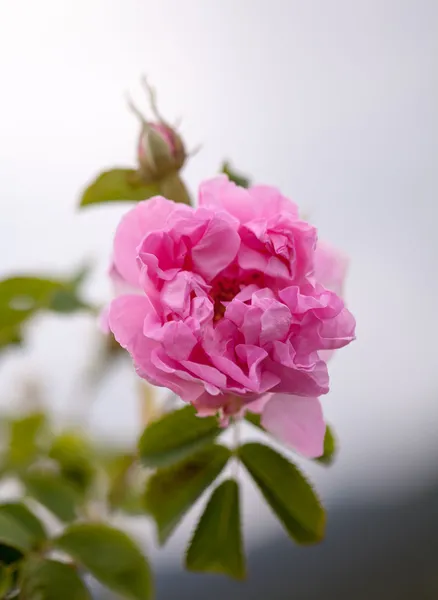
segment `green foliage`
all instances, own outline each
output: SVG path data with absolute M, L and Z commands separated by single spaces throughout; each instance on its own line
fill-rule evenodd
M 43 435 L 47 424 L 45 414 L 39 411 L 12 419 L 9 424 L 9 442 L 6 463 L 9 468 L 21 468 L 31 463 L 40 453 L 39 443 Z
M 22 585 L 20 596 L 20 600 L 92 600 L 92 596 L 81 579 L 74 565 L 46 559 L 35 559 L 28 561 L 23 570 Z
M 10 514 L 0 512 L 0 543 L 23 552 L 30 552 L 32 548 L 32 536 L 19 521 Z
M 229 449 L 221 445 L 213 445 L 199 451 L 180 463 L 157 471 L 148 481 L 145 496 L 145 508 L 153 517 L 157 525 L 159 542 L 163 545 L 186 513 L 208 487 L 213 483 L 225 466 L 232 453 Z
M 241 187 L 246 188 L 250 187 L 251 183 L 249 178 L 240 173 L 235 171 L 230 165 L 229 161 L 224 161 L 221 168 L 221 172 L 227 175 L 229 179 L 237 185 Z
M 0 349 L 12 345 L 20 344 L 22 340 L 22 326 L 27 320 L 43 310 L 47 310 L 59 313 L 71 313 L 81 310 L 94 311 L 94 307 L 80 299 L 79 288 L 83 280 L 84 269 L 79 274 L 75 274 L 71 279 L 58 279 L 46 277 L 30 276 L 21 276 L 11 277 L 0 281 Z
M 83 192 L 80 202 L 80 206 L 82 207 L 94 204 L 123 201 L 141 201 L 160 194 L 160 190 L 159 185 L 155 182 L 145 182 L 141 177 L 139 172 L 133 169 L 120 168 L 116 168 L 101 173 Z
M 20 502 L 11 502 L 0 505 L 0 515 L 4 515 L 15 521 L 24 530 L 25 530 L 31 541 L 32 549 L 38 548 L 38 547 L 47 540 L 47 533 L 42 523 L 31 511 L 26 505 Z
M 315 459 L 322 464 L 329 466 L 334 462 L 335 457 L 337 449 L 336 444 L 336 439 L 333 432 L 332 428 L 327 424 L 324 441 L 324 452 L 322 456 Z
M 87 440 L 76 431 L 65 431 L 54 439 L 49 451 L 48 456 L 58 463 L 62 477 L 80 492 L 84 493 L 88 490 L 93 481 L 96 469 L 93 463 L 93 451 Z
M 146 428 L 139 442 L 139 452 L 142 463 L 149 467 L 159 467 L 169 465 L 185 458 L 212 441 L 218 436 L 221 430 L 215 417 L 200 418 L 196 416 L 196 410 L 191 406 L 187 406 L 167 414 L 159 420 L 155 421 Z
M 11 568 L 4 565 L 0 564 L 0 598 L 5 598 L 7 594 L 10 590 L 13 584 L 13 577 Z
M 245 578 L 245 562 L 244 558 L 240 518 L 239 497 L 239 490 L 238 485 L 235 481 L 230 479 L 223 482 L 219 487 L 215 489 L 198 524 L 186 554 L 186 566 L 189 570 L 225 574 L 238 579 Z
M 321 541 L 324 535 L 325 521 L 325 513 L 311 486 L 296 466 L 289 462 L 285 457 L 269 447 L 258 443 L 247 443 L 239 449 L 239 456 L 268 503 L 291 537 L 299 544 L 309 544 Z
M 136 544 L 123 532 L 100 523 L 78 523 L 70 526 L 64 532 L 55 542 L 56 547 L 66 552 L 87 569 L 98 580 L 112 590 L 121 594 L 131 600 L 146 600 L 152 596 L 152 578 L 148 563 Z
M 34 498 L 54 514 L 62 521 L 67 522 L 74 520 L 78 514 L 78 505 L 80 500 L 80 496 L 73 486 L 53 472 L 39 470 L 41 471 L 32 471 L 22 475 L 22 480 L 29 495 Z

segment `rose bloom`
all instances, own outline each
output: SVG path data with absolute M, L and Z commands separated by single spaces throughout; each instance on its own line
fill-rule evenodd
M 317 229 L 299 218 L 297 207 L 274 188 L 258 185 L 245 190 L 221 176 L 200 184 L 198 208 L 189 207 L 158 197 L 140 203 L 124 216 L 115 233 L 112 274 L 120 293 L 111 303 L 107 313 L 108 325 L 117 340 L 132 356 L 137 373 L 154 385 L 167 387 L 196 408 L 200 416 L 218 414 L 225 425 L 231 416 L 240 416 L 247 410 L 261 413 L 263 427 L 307 457 L 321 456 L 326 427 L 318 397 L 329 392 L 329 379 L 326 361 L 333 350 L 343 347 L 354 339 L 355 321 L 340 296 L 346 267 L 346 260 L 328 246 L 317 243 Z

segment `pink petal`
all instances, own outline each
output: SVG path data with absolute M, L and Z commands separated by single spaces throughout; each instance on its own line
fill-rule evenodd
M 314 257 L 315 278 L 317 282 L 339 295 L 343 296 L 343 288 L 348 266 L 348 258 L 342 253 L 325 242 L 318 241 Z
M 225 210 L 230 214 L 237 218 L 242 224 L 254 218 L 254 202 L 247 190 L 238 186 L 229 180 L 226 175 L 222 175 L 215 178 L 202 182 L 199 189 L 199 205 L 212 208 L 218 210 Z
M 144 323 L 147 316 L 158 324 L 158 320 L 155 310 L 147 297 L 139 295 L 123 295 L 112 301 L 109 307 L 108 314 L 108 324 L 115 338 L 121 346 L 127 349 L 133 356 L 141 347 L 143 343 L 147 344 L 147 341 L 143 334 Z
M 320 403 L 318 398 L 293 396 L 284 394 L 274 394 L 264 409 L 261 422 L 266 429 L 282 442 L 291 446 L 304 456 L 311 458 L 319 457 L 323 454 L 325 430 L 326 428 Z
M 218 273 L 226 268 L 235 258 L 240 245 L 240 239 L 236 227 L 231 225 L 229 221 L 221 218 L 218 214 L 209 221 L 206 231 L 200 240 L 193 248 L 191 253 L 194 270 L 203 276 L 207 281 L 211 281 Z
M 139 203 L 123 217 L 116 231 L 114 242 L 114 262 L 117 270 L 121 277 L 130 284 L 136 287 L 139 285 L 139 268 L 136 261 L 137 255 L 137 249 L 140 243 L 146 234 L 157 229 L 161 229 L 165 226 L 166 220 L 169 215 L 175 208 L 175 203 L 159 196 L 146 201 Z

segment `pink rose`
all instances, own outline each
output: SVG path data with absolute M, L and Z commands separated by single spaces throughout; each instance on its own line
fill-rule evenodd
M 139 204 L 124 216 L 116 232 L 114 244 L 114 268 L 118 278 L 138 292 L 119 295 L 109 306 L 108 324 L 116 339 L 132 356 L 139 375 L 153 384 L 170 388 L 185 401 L 193 404 L 201 415 L 220 413 L 223 420 L 248 410 L 261 411 L 264 426 L 304 455 L 312 457 L 322 455 L 325 426 L 318 396 L 329 392 L 327 364 L 320 354 L 344 346 L 354 339 L 355 320 L 337 293 L 324 287 L 315 269 L 318 257 L 316 229 L 298 217 L 297 207 L 272 187 L 256 186 L 246 190 L 221 177 L 202 183 L 199 193 L 199 208 L 192 208 L 157 197 Z

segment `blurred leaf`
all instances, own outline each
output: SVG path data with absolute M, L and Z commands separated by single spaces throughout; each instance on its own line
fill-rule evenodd
M 23 552 L 29 552 L 32 548 L 32 537 L 26 529 L 12 516 L 6 513 L 0 512 L 0 543 Z
M 319 542 L 323 538 L 325 523 L 325 513 L 311 486 L 300 472 L 298 468 L 270 447 L 257 443 L 247 443 L 239 449 L 239 456 L 270 506 L 290 535 L 297 543 L 306 544 Z
M 139 441 L 139 447 L 140 459 L 145 466 L 152 467 L 166 466 L 179 461 L 194 453 L 198 449 L 214 440 L 221 432 L 216 417 L 201 418 L 196 416 L 196 410 L 191 406 L 187 406 L 167 414 L 160 419 L 151 423 L 145 430 Z
M 0 332 L 0 350 L 5 348 L 9 346 L 19 346 L 23 342 L 20 327 L 12 325 L 13 326 L 5 326 L 1 327 Z
M 93 309 L 78 297 L 77 274 L 70 280 L 31 276 L 21 276 L 13 277 L 0 281 L 0 346 L 2 339 L 21 338 L 18 327 L 38 311 L 43 309 L 63 313 L 68 313 L 80 310 L 88 310 Z
M 0 542 L 0 564 L 8 565 L 12 565 L 17 562 L 21 560 L 23 556 L 23 552 Z M 1 535 L 0 538 L 1 540 Z
M 225 574 L 240 579 L 245 578 L 245 561 L 242 548 L 243 548 L 240 518 L 239 497 L 239 489 L 237 483 L 233 480 L 226 480 L 219 487 L 215 489 L 198 524 L 186 554 L 186 568 L 193 571 L 198 571 Z
M 71 564 L 62 563 L 54 560 L 42 560 L 34 559 L 25 565 L 21 592 L 19 597 L 23 600 L 92 600 L 92 596 L 79 576 L 75 567 Z
M 230 165 L 229 161 L 224 161 L 221 168 L 221 172 L 227 175 L 229 179 L 237 185 L 241 187 L 246 188 L 250 187 L 251 183 L 249 178 L 240 173 L 235 171 Z
M 80 207 L 104 202 L 125 201 L 141 201 L 160 194 L 160 190 L 157 183 L 145 183 L 136 170 L 132 169 L 115 168 L 102 173 L 85 189 L 81 198 L 80 203 Z
M 144 509 L 142 502 L 142 495 L 143 489 L 133 481 L 133 475 L 138 474 L 139 467 L 137 463 L 137 459 L 134 454 L 125 453 L 112 456 L 106 459 L 105 468 L 108 478 L 108 488 L 107 499 L 109 506 L 112 510 L 120 509 L 129 514 L 144 514 Z
M 13 582 L 13 578 L 11 569 L 9 567 L 5 566 L 0 563 L 0 598 L 5 598 L 7 594 L 10 590 L 12 586 Z
M 0 515 L 2 514 L 8 516 L 17 522 L 27 533 L 31 539 L 33 548 L 37 547 L 48 538 L 44 527 L 41 522 L 30 510 L 25 504 L 18 502 L 11 502 L 0 505 Z
M 220 445 L 214 445 L 198 452 L 184 461 L 170 467 L 159 470 L 148 480 L 145 496 L 145 508 L 153 517 L 157 525 L 160 544 L 164 544 L 185 514 L 198 499 L 205 490 L 213 483 L 225 466 L 232 453 L 229 449 Z
M 48 509 L 62 521 L 66 522 L 74 520 L 77 516 L 76 506 L 80 500 L 80 496 L 77 492 L 67 481 L 63 480 L 61 476 L 51 472 L 38 472 L 34 471 L 22 476 L 23 482 L 29 495 L 36 499 L 40 503 Z
M 93 481 L 96 469 L 93 463 L 93 451 L 87 440 L 75 431 L 65 431 L 55 438 L 49 451 L 49 456 L 59 464 L 63 478 L 65 479 L 81 492 L 85 492 L 89 487 Z
M 19 468 L 30 463 L 40 454 L 39 443 L 46 425 L 46 416 L 41 412 L 35 412 L 13 419 L 10 423 L 10 431 L 9 444 L 7 458 L 7 465 L 11 468 Z
M 327 424 L 325 433 L 324 444 L 324 452 L 322 456 L 315 459 L 316 461 L 321 463 L 325 465 L 331 465 L 334 461 L 336 453 L 336 439 L 334 435 L 331 427 Z
M 126 534 L 121 531 L 100 523 L 78 523 L 70 526 L 65 531 L 55 542 L 56 546 L 70 555 L 87 569 L 97 579 L 112 590 L 119 593 L 132 600 L 146 600 L 152 596 L 152 579 L 148 563 L 137 546 Z

